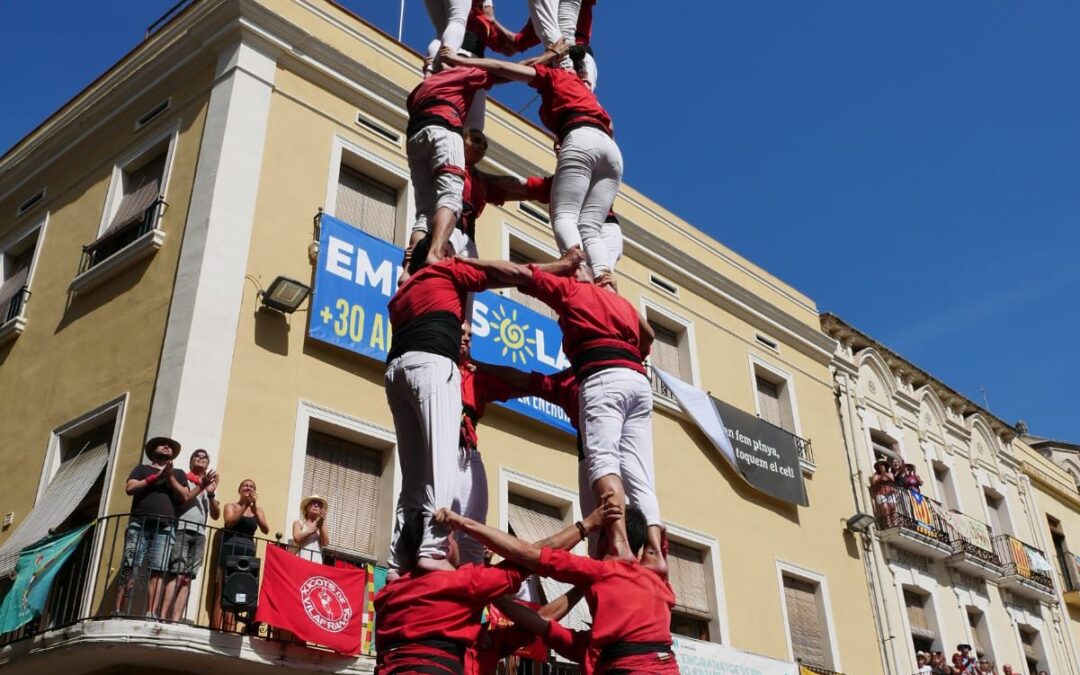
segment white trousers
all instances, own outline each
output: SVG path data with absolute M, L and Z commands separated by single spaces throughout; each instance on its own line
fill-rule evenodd
M 458 468 L 457 493 L 452 506 L 453 511 L 465 517 L 481 523 L 486 523 L 489 504 L 489 497 L 486 471 L 480 452 L 475 451 L 459 451 Z M 456 535 L 459 554 L 461 564 L 473 563 L 479 565 L 483 564 L 484 544 L 459 530 Z
M 545 48 L 557 42 L 561 38 L 565 38 L 570 44 L 574 43 L 575 36 L 581 5 L 581 0 L 528 0 L 531 22 L 536 33 Z M 566 56 L 562 62 L 562 66 L 569 69 L 571 65 L 570 59 Z
M 437 208 L 446 208 L 454 212 L 455 220 L 461 215 L 464 180 L 461 175 L 441 170 L 447 165 L 465 169 L 464 147 L 462 136 L 444 127 L 429 125 L 414 134 L 407 140 L 407 154 L 413 187 L 416 218 L 413 229 L 428 232 L 428 221 L 432 219 Z
M 652 428 L 652 387 L 644 375 L 626 368 L 608 368 L 588 376 L 581 384 L 579 400 L 585 458 L 583 462 L 585 484 L 581 486 L 580 498 L 583 517 L 596 506 L 592 487 L 600 477 L 613 474 L 621 477 L 628 506 L 635 506 L 642 511 L 649 525 L 661 525 L 660 511 L 656 496 Z
M 429 58 L 434 59 L 441 48 L 445 46 L 455 53 L 460 49 L 465 36 L 467 19 L 471 8 L 471 0 L 425 0 L 427 11 L 436 33 L 436 37 L 428 45 L 427 54 Z
M 445 558 L 448 548 L 448 530 L 434 523 L 433 514 L 438 508 L 451 506 L 457 492 L 459 431 L 461 415 L 461 377 L 458 365 L 449 358 L 424 352 L 408 352 L 388 363 L 385 375 L 385 388 L 397 436 L 397 455 L 402 477 L 402 484 L 395 511 L 395 522 L 389 558 L 390 568 L 400 569 L 403 560 L 396 546 L 402 525 L 418 513 L 424 514 L 424 529 L 418 557 Z
M 623 172 L 623 160 L 618 146 L 610 136 L 595 127 L 580 127 L 568 132 L 560 146 L 553 183 L 550 209 L 555 237 L 561 253 L 575 245 L 582 245 L 593 272 L 597 275 L 613 270 L 617 258 L 616 251 L 622 253 L 621 228 L 608 226 L 605 232 L 605 222 L 620 186 Z

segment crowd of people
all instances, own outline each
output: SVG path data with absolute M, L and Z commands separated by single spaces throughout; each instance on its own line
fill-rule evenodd
M 167 437 L 154 437 L 145 442 L 144 450 L 148 463 L 139 464 L 132 469 L 125 484 L 125 490 L 132 500 L 125 532 L 114 612 L 128 616 L 137 610 L 149 617 L 173 621 L 185 621 L 192 586 L 205 562 L 214 559 L 207 547 L 207 539 L 216 528 L 208 527 L 210 521 L 224 520 L 216 542 L 216 587 L 220 588 L 225 564 L 230 556 L 253 556 L 257 555 L 256 534 L 269 535 L 269 526 L 265 512 L 258 504 L 257 486 L 251 478 L 242 480 L 237 489 L 236 501 L 222 504 L 218 497 L 220 474 L 210 468 L 211 460 L 208 450 L 200 448 L 191 453 L 187 472 L 173 465 L 181 450 L 180 442 Z M 322 549 L 329 544 L 329 533 L 323 521 L 328 504 L 323 497 L 312 495 L 302 499 L 299 520 L 294 522 L 288 546 L 298 554 L 316 562 L 322 562 Z M 236 617 L 215 606 L 213 625 L 219 628 L 232 628 Z
M 943 651 L 917 652 L 916 656 L 919 669 L 917 675 L 999 675 L 999 671 L 990 659 L 976 655 L 969 644 L 959 644 L 948 663 Z M 1000 675 L 1021 675 L 1009 664 L 1003 664 L 1000 671 Z M 1041 669 L 1036 675 L 1048 675 L 1047 671 Z
M 408 95 L 407 149 L 417 216 L 405 254 L 398 288 L 388 305 L 394 340 L 387 358 L 384 387 L 394 422 L 402 483 L 396 506 L 387 584 L 375 597 L 377 673 L 492 673 L 495 661 L 513 650 L 520 637 L 493 640 L 481 627 L 481 613 L 491 603 L 514 622 L 515 633 L 539 636 L 550 649 L 582 665 L 584 672 L 676 673 L 670 628 L 675 596 L 667 581 L 666 540 L 655 490 L 652 438 L 652 390 L 644 367 L 654 336 L 647 322 L 618 290 L 614 271 L 623 249 L 621 228 L 611 209 L 621 183 L 623 164 L 611 118 L 596 97 L 597 66 L 590 44 L 594 0 L 529 0 L 530 22 L 520 33 L 511 33 L 496 20 L 491 0 L 426 0 L 436 36 L 428 47 L 422 82 Z M 487 481 L 477 431 L 487 403 L 524 395 L 539 396 L 563 407 L 578 432 L 581 513 L 587 517 L 541 541 L 528 542 L 487 525 Z M 486 289 L 512 287 L 547 304 L 557 315 L 570 368 L 553 376 L 475 362 L 470 358 L 471 295 Z M 497 83 L 522 81 L 539 92 L 541 120 L 555 138 L 556 167 L 553 177 L 494 176 L 476 169 L 488 146 L 483 133 L 486 91 Z M 548 203 L 559 260 L 529 265 L 479 258 L 475 238 L 478 217 L 486 203 L 527 198 Z M 514 601 L 533 573 L 570 584 L 574 590 L 537 608 Z M 557 620 L 583 597 L 594 620 L 589 631 L 569 632 Z M 483 57 L 487 48 L 507 55 L 541 44 L 543 52 L 518 63 Z M 485 564 L 485 548 L 504 558 L 498 566 Z M 587 539 L 589 556 L 573 555 L 569 550 Z

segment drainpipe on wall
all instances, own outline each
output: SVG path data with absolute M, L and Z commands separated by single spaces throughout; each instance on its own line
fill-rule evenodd
M 874 570 L 875 566 L 872 533 L 861 534 L 863 553 L 862 559 L 875 622 L 875 629 L 878 634 L 879 653 L 886 675 L 893 675 L 892 659 L 889 658 L 886 642 L 894 639 L 887 611 L 883 612 L 879 601 L 878 584 L 875 580 Z M 845 459 L 848 465 L 853 502 L 857 511 L 861 511 L 859 493 L 861 474 L 857 468 L 857 463 L 853 463 L 854 440 L 849 441 L 849 427 L 852 413 L 850 395 L 850 382 L 846 373 L 841 375 L 832 367 L 834 378 L 843 377 L 848 413 L 847 418 L 849 424 L 844 424 L 843 404 L 841 400 L 841 392 L 838 386 L 834 391 L 845 451 Z

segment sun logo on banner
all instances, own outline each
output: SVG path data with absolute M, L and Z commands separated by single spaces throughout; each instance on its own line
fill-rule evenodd
M 501 355 L 505 357 L 510 352 L 512 362 L 516 364 L 519 357 L 523 366 L 527 361 L 527 357 L 535 357 L 535 353 L 531 345 L 535 345 L 536 340 L 527 336 L 530 325 L 518 326 L 517 321 L 517 310 L 512 310 L 508 316 L 505 308 L 500 304 L 493 314 L 494 323 L 498 328 L 498 334 L 494 338 L 494 342 L 503 344 Z

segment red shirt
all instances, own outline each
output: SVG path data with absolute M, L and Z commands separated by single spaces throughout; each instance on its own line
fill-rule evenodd
M 616 358 L 590 362 L 587 371 L 597 367 L 620 366 L 645 374 L 641 361 L 648 355 L 641 350 L 641 333 L 638 313 L 630 302 L 616 293 L 587 282 L 580 282 L 573 278 L 553 275 L 531 266 L 533 272 L 530 284 L 519 290 L 539 299 L 554 309 L 559 316 L 558 323 L 563 333 L 563 351 L 572 362 L 585 351 L 598 347 L 616 348 L 630 352 L 635 358 Z M 583 369 L 576 365 L 575 370 L 579 378 L 583 375 Z
M 547 128 L 561 138 L 569 126 L 583 122 L 598 126 L 609 135 L 613 135 L 611 118 L 598 101 L 595 95 L 576 74 L 557 67 L 539 65 L 534 67 L 536 75 L 529 83 L 541 94 L 540 118 Z
M 579 393 L 580 387 L 572 369 L 568 368 L 553 375 L 548 375 L 534 371 L 530 374 L 529 393 L 542 399 L 560 406 L 570 419 L 571 424 L 575 430 L 580 430 L 579 419 Z
M 577 586 L 583 590 L 593 618 L 591 635 L 582 666 L 586 674 L 594 672 L 598 664 L 600 653 L 606 646 L 622 642 L 671 644 L 670 622 L 675 596 L 669 584 L 639 564 L 618 560 L 597 560 L 544 547 L 536 570 L 538 574 Z
M 449 258 L 435 264 L 424 267 L 411 276 L 396 292 L 388 306 L 391 324 L 394 331 L 399 330 L 413 320 L 427 313 L 439 311 L 451 311 L 460 321 L 464 321 L 465 296 L 469 292 L 479 292 L 487 289 L 489 282 L 486 272 L 454 258 Z
M 504 563 L 493 567 L 480 566 L 469 564 L 452 571 L 433 571 L 414 576 L 410 573 L 387 585 L 376 594 L 374 601 L 376 620 L 376 650 L 381 653 L 392 645 L 428 639 L 441 639 L 461 642 L 467 647 L 474 643 L 481 629 L 481 613 L 485 606 L 500 595 L 514 591 L 529 573 L 516 565 Z
M 407 108 L 410 115 L 408 130 L 410 136 L 429 124 L 437 124 L 457 130 L 462 129 L 467 114 L 477 90 L 490 88 L 494 81 L 493 77 L 482 69 L 470 67 L 445 67 L 440 72 L 429 75 L 412 91 L 407 99 Z
M 468 166 L 464 178 L 463 201 L 462 215 L 457 226 L 471 237 L 475 238 L 476 223 L 489 202 L 502 206 L 509 198 L 508 192 L 485 180 L 482 174 L 477 172 L 474 166 Z M 550 203 L 553 176 L 547 177 L 530 177 L 526 179 L 526 194 L 523 199 L 545 203 Z
M 475 425 L 484 414 L 488 403 L 507 400 L 521 395 L 521 392 L 508 385 L 499 378 L 480 372 L 475 372 L 467 367 L 469 362 L 465 361 L 460 364 L 463 413 L 460 434 L 462 447 L 473 449 L 478 448 L 478 438 Z

